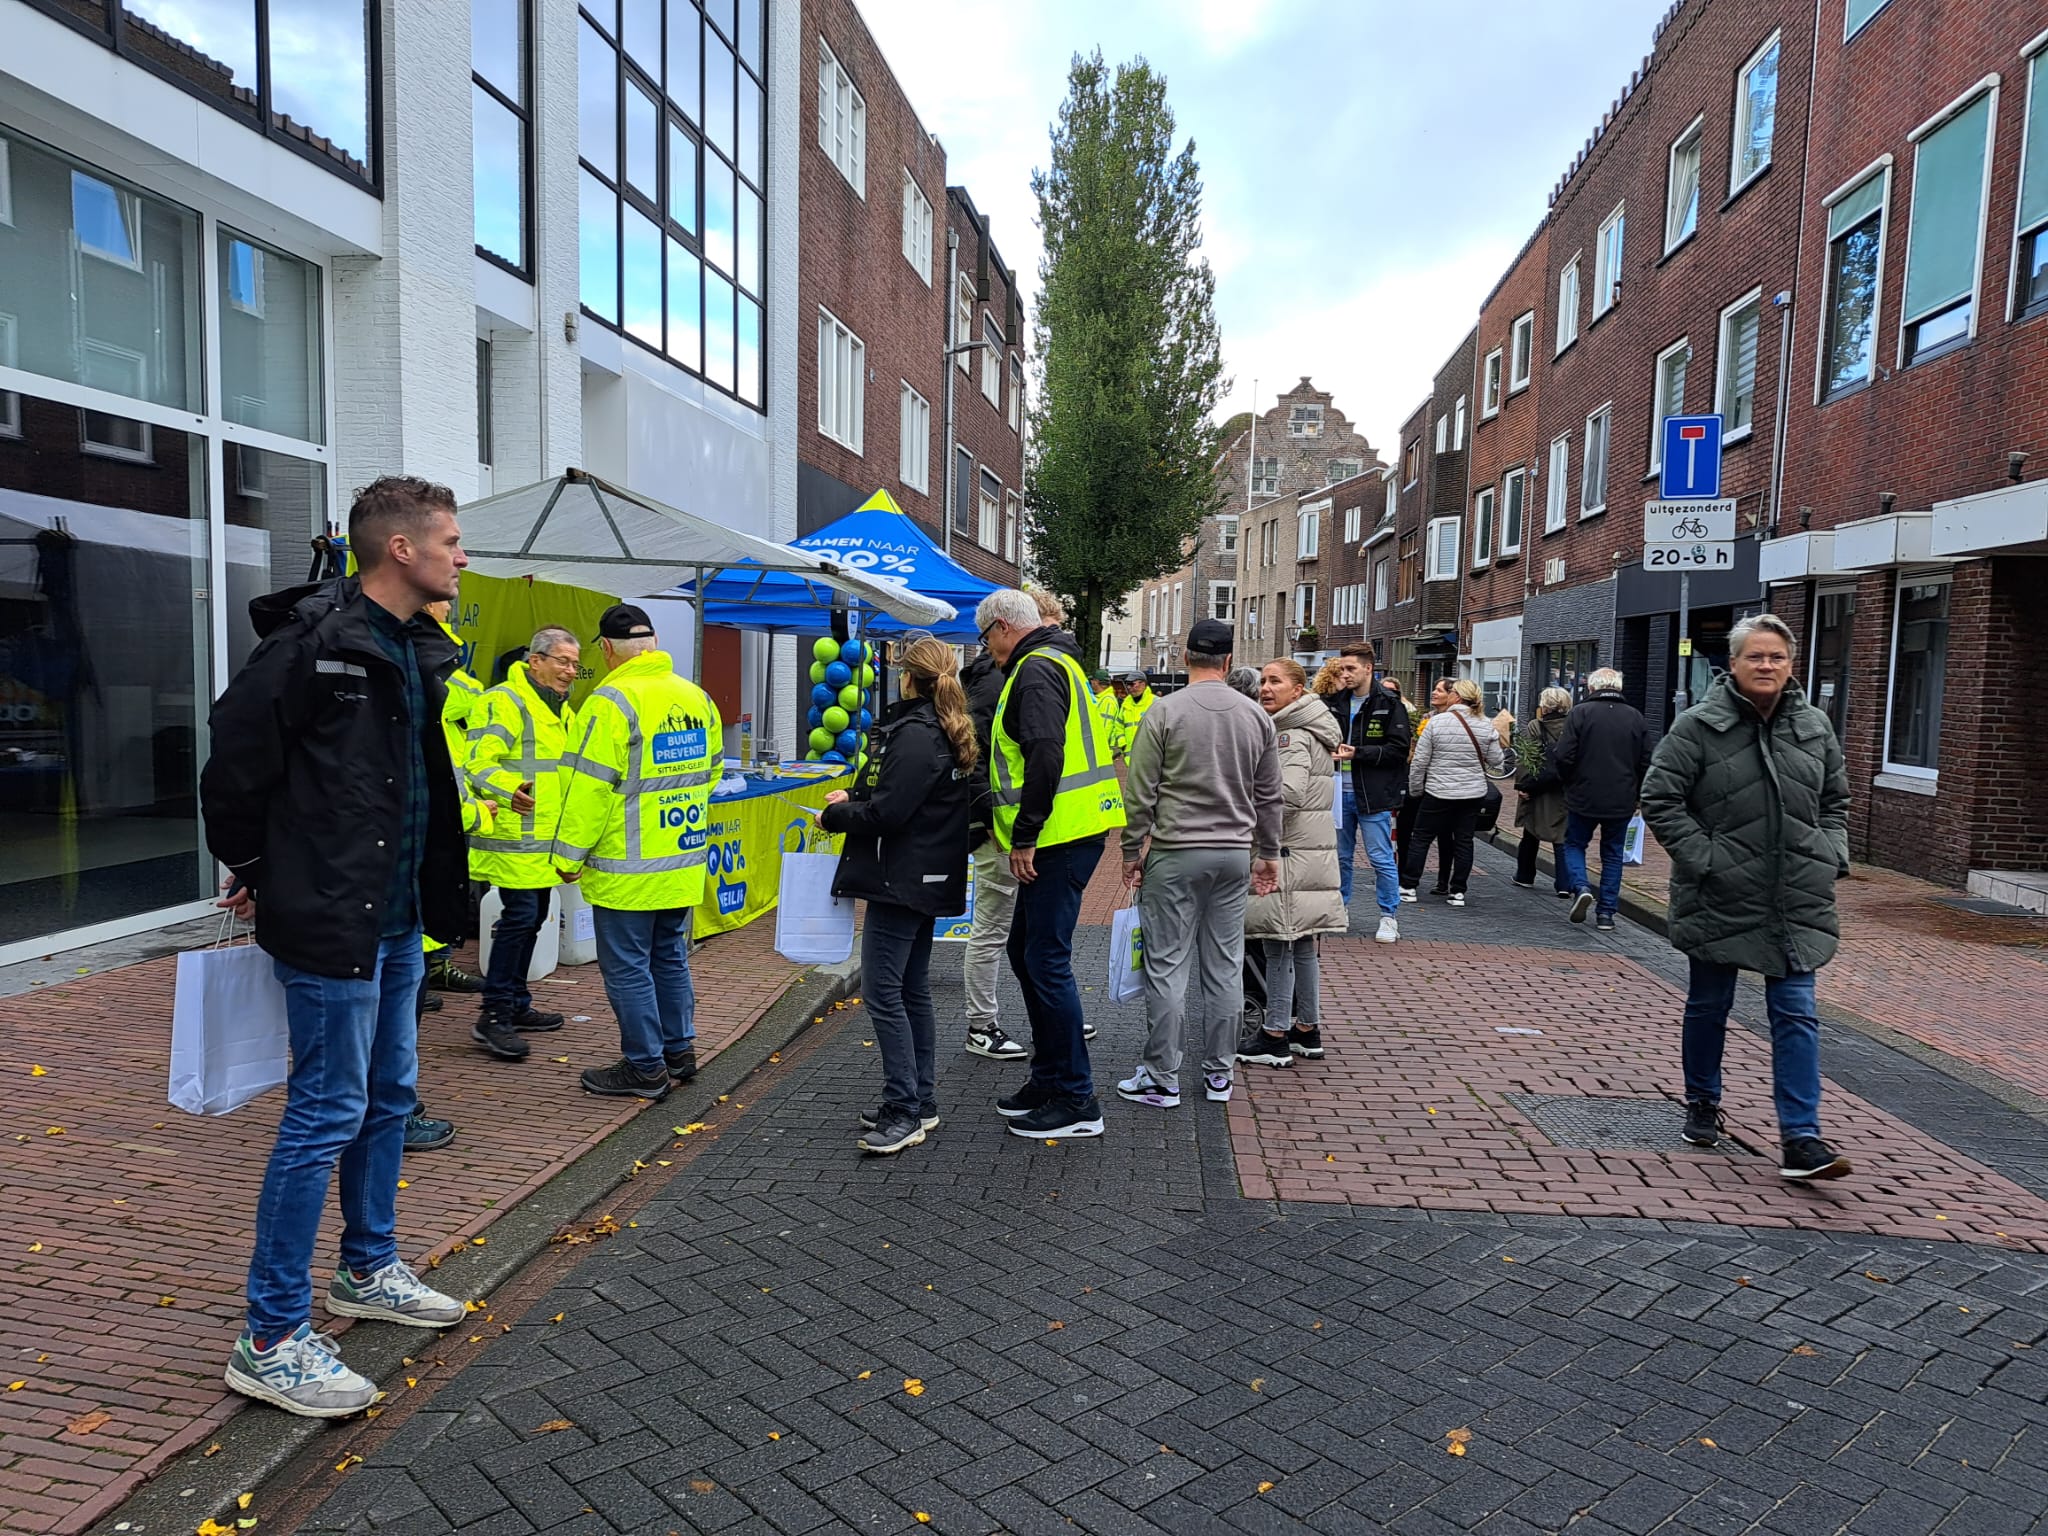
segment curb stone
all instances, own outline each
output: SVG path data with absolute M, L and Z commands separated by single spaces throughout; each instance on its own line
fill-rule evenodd
M 636 1160 L 647 1160 L 674 1139 L 669 1126 L 676 1116 L 692 1119 L 776 1053 L 786 1049 L 835 1003 L 858 994 L 862 977 L 857 955 L 838 965 L 817 967 L 802 975 L 759 1019 L 708 1063 L 695 1080 L 648 1113 L 642 1113 L 551 1177 L 546 1184 L 490 1223 L 488 1248 L 464 1247 L 435 1270 L 435 1280 L 453 1295 L 489 1296 L 546 1250 L 554 1233 L 621 1187 Z M 352 1424 L 354 1418 L 331 1421 L 303 1418 L 233 1399 L 178 1438 L 135 1490 L 112 1509 L 101 1510 L 66 1528 L 99 1536 L 184 1536 L 207 1518 L 234 1525 L 238 1495 L 255 1490 L 292 1463 L 331 1423 Z M 347 1330 L 349 1365 L 384 1386 L 399 1379 L 403 1361 L 432 1333 L 386 1323 L 356 1322 Z M 217 1442 L 222 1450 L 208 1458 L 203 1449 Z

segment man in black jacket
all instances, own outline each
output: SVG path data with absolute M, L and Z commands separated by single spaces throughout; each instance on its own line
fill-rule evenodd
M 1622 697 L 1623 674 L 1611 668 L 1598 668 L 1589 675 L 1589 697 L 1573 708 L 1551 753 L 1551 766 L 1565 787 L 1567 833 L 1564 845 L 1565 881 L 1575 894 L 1569 912 L 1572 923 L 1582 923 L 1597 901 L 1587 882 L 1586 852 L 1596 830 L 1601 842 L 1601 883 L 1597 903 L 1597 928 L 1612 931 L 1619 902 L 1626 829 L 1638 803 L 1650 759 L 1649 727 L 1645 717 Z
M 1405 797 L 1413 732 L 1405 705 L 1398 694 L 1375 675 L 1376 653 L 1368 643 L 1346 645 L 1340 656 L 1340 679 L 1347 689 L 1330 700 L 1345 742 L 1335 755 L 1350 765 L 1345 801 L 1346 821 L 1339 829 L 1340 872 L 1347 908 L 1351 891 L 1351 825 L 1362 835 L 1375 876 L 1375 895 L 1380 917 L 1374 936 L 1377 942 L 1392 943 L 1398 941 L 1399 869 L 1393 839 L 1393 816 Z
M 458 793 L 440 720 L 446 679 L 458 662 L 456 646 L 421 611 L 427 602 L 453 598 L 464 559 L 452 492 L 414 477 L 387 477 L 357 493 L 348 529 L 360 576 L 255 599 L 250 615 L 263 639 L 211 711 L 211 754 L 199 784 L 209 850 L 233 873 L 224 907 L 249 918 L 283 988 L 292 1059 L 285 1110 L 264 1179 L 248 1281 L 248 1322 L 224 1375 L 230 1388 L 304 1416 L 335 1417 L 359 1411 L 375 1400 L 376 1384 L 345 1366 L 311 1329 L 311 1266 L 319 1221 L 337 1162 L 341 1180 L 341 1261 L 325 1300 L 329 1314 L 443 1328 L 461 1320 L 464 1305 L 424 1285 L 397 1255 L 394 1214 L 406 1118 L 416 1103 L 416 994 L 423 972 L 422 931 L 448 944 L 463 940 L 468 919 L 467 862 Z

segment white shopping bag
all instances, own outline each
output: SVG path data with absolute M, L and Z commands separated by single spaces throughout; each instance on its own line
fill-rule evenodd
M 833 964 L 846 960 L 853 950 L 855 901 L 832 896 L 832 886 L 839 860 L 836 853 L 783 852 L 774 949 L 787 960 L 804 965 Z
M 1109 969 L 1107 992 L 1111 1002 L 1122 1003 L 1136 1000 L 1142 995 L 1144 959 L 1142 929 L 1138 907 L 1134 905 L 1121 908 L 1112 915 Z
M 1333 774 L 1333 791 L 1332 812 L 1341 846 L 1342 842 L 1344 819 L 1344 802 L 1346 786 L 1346 771 L 1341 767 Z
M 1623 864 L 1642 864 L 1644 860 L 1644 849 L 1646 830 L 1644 818 L 1639 814 L 1632 816 L 1625 831 L 1623 857 Z
M 178 1109 L 198 1115 L 224 1115 L 287 1081 L 289 1042 L 284 989 L 277 979 L 271 956 L 253 944 L 185 951 L 178 956 L 169 1077 L 169 1102 Z

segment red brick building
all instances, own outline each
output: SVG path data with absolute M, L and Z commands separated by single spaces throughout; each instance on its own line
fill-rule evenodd
M 1014 273 L 1004 266 L 989 229 L 964 186 L 947 188 L 947 261 L 953 292 L 951 393 L 953 401 L 954 482 L 951 554 L 977 575 L 1004 585 L 1016 585 L 1022 522 L 1023 415 L 1025 384 L 1021 302 Z

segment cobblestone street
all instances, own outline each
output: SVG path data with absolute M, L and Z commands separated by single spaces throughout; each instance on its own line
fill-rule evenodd
M 1245 1068 L 1237 1101 L 1160 1113 L 1108 1098 L 1105 1139 L 1052 1146 L 1008 1136 L 990 1104 L 1020 1072 L 959 1053 L 957 963 L 940 950 L 942 1128 L 901 1157 L 861 1161 L 851 1144 L 880 1077 L 862 1009 L 832 1014 L 719 1102 L 649 1110 L 705 1126 L 632 1187 L 631 1224 L 489 1302 L 492 1329 L 442 1348 L 378 1421 L 331 1431 L 256 1506 L 268 1529 L 312 1532 L 1095 1531 L 1738 1533 L 1986 1536 L 2037 1529 L 2048 1500 L 2048 1195 L 2042 1126 L 1961 1081 L 1840 1028 L 1824 1032 L 1825 1122 L 1858 1171 L 1826 1192 L 1784 1190 L 1774 1172 L 1765 1054 L 1754 1035 L 1730 1038 L 1731 1152 L 1559 1147 L 1524 1111 L 1543 1096 L 1656 1099 L 1676 1089 L 1676 959 L 1653 935 L 1570 928 L 1547 891 L 1515 891 L 1502 855 L 1482 849 L 1470 908 L 1406 907 L 1397 949 L 1356 938 L 1328 945 L 1328 1059 L 1282 1072 Z M 1135 1056 L 1141 1011 L 1094 1003 L 1096 1077 L 1104 1092 Z M 1083 926 L 1076 968 L 1091 982 L 1105 967 L 1106 930 Z

